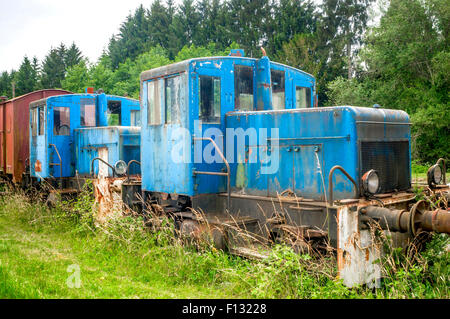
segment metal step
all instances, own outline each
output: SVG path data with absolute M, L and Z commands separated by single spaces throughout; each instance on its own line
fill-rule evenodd
M 263 260 L 268 258 L 269 256 L 269 252 L 265 251 L 258 251 L 254 249 L 246 247 L 229 247 L 229 252 L 234 255 L 250 259 L 259 260 Z
M 80 192 L 79 190 L 75 189 L 53 189 L 49 191 L 50 193 L 65 194 L 74 194 Z

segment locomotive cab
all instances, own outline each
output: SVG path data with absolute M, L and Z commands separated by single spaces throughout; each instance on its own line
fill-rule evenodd
M 198 58 L 144 72 L 141 76 L 141 94 L 143 103 L 142 116 L 141 146 L 142 160 L 142 189 L 146 192 L 153 192 L 191 196 L 224 192 L 227 184 L 221 177 L 193 175 L 193 171 L 212 171 L 221 170 L 224 164 L 221 160 L 204 162 L 201 157 L 204 149 L 210 142 L 197 139 L 211 134 L 216 136 L 222 146 L 227 127 L 226 116 L 229 112 L 262 110 L 269 109 L 274 105 L 278 109 L 310 108 L 314 105 L 315 95 L 315 80 L 310 74 L 276 63 L 270 62 L 268 58 L 260 60 L 235 56 L 226 57 Z
M 102 169 L 102 165 L 114 165 L 116 161 L 125 157 L 122 151 L 110 150 L 111 147 L 123 144 L 123 132 L 122 127 L 130 127 L 131 123 L 136 124 L 140 116 L 140 107 L 138 101 L 123 97 L 91 93 L 93 94 L 73 94 L 62 96 L 56 96 L 36 101 L 30 104 L 30 152 L 31 176 L 39 180 L 45 180 L 63 188 L 77 188 L 80 182 L 75 183 L 70 179 L 76 176 L 86 177 L 90 175 L 90 163 L 94 158 L 99 157 L 103 160 L 100 164 L 100 169 L 107 172 L 105 176 L 111 174 L 107 167 Z M 110 134 L 105 138 L 95 139 L 106 134 L 98 133 L 109 129 L 115 132 L 120 131 L 118 135 Z M 135 156 L 131 159 L 139 159 L 139 152 L 131 152 Z M 95 173 L 99 172 L 99 163 L 95 162 Z M 139 150 L 139 136 L 136 141 L 132 141 Z M 138 135 L 139 128 L 134 128 L 132 133 Z M 109 152 L 115 156 L 108 156 Z

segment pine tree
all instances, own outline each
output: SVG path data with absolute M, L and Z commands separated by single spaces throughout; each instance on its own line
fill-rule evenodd
M 149 27 L 148 14 L 141 4 L 135 11 L 133 15 L 128 15 L 126 19 L 122 24 L 118 35 L 113 36 L 110 40 L 108 47 L 109 54 L 111 58 L 112 66 L 115 70 L 119 64 L 124 62 L 128 57 L 133 59 L 150 47 L 149 46 L 151 39 L 150 34 L 148 29 Z
M 82 61 L 82 57 L 83 59 L 82 53 L 75 43 L 73 42 L 71 46 L 69 48 L 65 53 L 65 58 L 64 56 L 66 70 L 67 69 L 78 64 Z
M 167 9 L 159 0 L 157 0 L 152 3 L 148 16 L 148 28 L 151 39 L 150 46 L 160 46 L 165 49 L 167 49 L 173 45 L 174 37 L 173 39 L 171 26 L 173 17 L 175 10 L 172 0 L 169 4 L 170 5 Z
M 313 34 L 316 30 L 317 16 L 314 12 L 315 8 L 314 4 L 310 1 L 282 0 L 278 3 L 274 2 L 271 6 L 274 18 L 270 22 L 267 33 L 269 37 L 268 52 L 274 54 L 278 53 L 284 43 L 288 42 L 297 34 Z
M 40 82 L 40 71 L 41 73 L 39 62 L 36 56 L 34 56 L 32 62 L 32 70 L 33 68 L 32 75 L 33 80 L 34 78 L 35 85 L 34 90 L 37 90 L 42 88 Z
M 60 46 L 58 49 L 51 49 L 49 53 L 45 58 L 42 67 L 41 83 L 42 87 L 47 89 L 54 88 L 61 88 L 61 82 L 65 76 L 65 69 L 64 56 L 65 48 Z
M 67 50 L 65 45 L 63 44 L 65 43 L 60 43 L 59 47 L 56 49 L 59 57 L 63 62 L 64 67 L 64 71 L 66 68 L 66 56 Z
M 0 96 L 5 96 L 10 97 L 12 96 L 11 89 L 11 78 L 8 72 L 7 71 L 3 71 L 0 77 Z
M 353 74 L 353 46 L 361 44 L 362 35 L 367 27 L 367 23 L 369 18 L 368 9 L 371 4 L 374 0 L 324 0 L 322 5 L 323 15 L 319 32 L 322 37 L 324 45 L 331 46 L 330 58 L 336 61 L 340 60 L 339 57 L 346 56 L 346 60 L 339 61 L 339 66 L 347 65 L 343 68 L 347 70 L 347 76 L 350 80 Z
M 27 56 L 25 56 L 21 65 L 18 71 L 15 76 L 15 92 L 16 96 L 18 96 L 34 91 L 37 85 L 37 81 L 35 71 L 30 61 Z
M 266 0 L 229 0 L 227 3 L 228 14 L 227 15 L 227 24 L 229 27 L 229 37 L 233 40 L 238 42 L 247 51 L 246 55 L 255 57 L 261 55 L 260 47 L 265 45 L 268 39 L 266 30 L 270 20 L 270 16 L 271 8 L 270 1 Z
M 190 45 L 194 44 L 194 41 L 197 37 L 197 31 L 199 28 L 200 20 L 200 16 L 195 5 L 193 0 L 183 0 L 178 9 L 177 13 L 174 18 L 172 27 L 172 31 L 178 40 L 178 51 L 186 45 L 190 46 Z

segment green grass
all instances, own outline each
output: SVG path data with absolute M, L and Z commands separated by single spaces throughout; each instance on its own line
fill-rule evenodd
M 207 246 L 196 247 L 182 245 L 174 239 L 169 227 L 157 232 L 151 232 L 142 227 L 141 219 L 128 217 L 119 219 L 103 227 L 94 227 L 89 196 L 81 196 L 80 200 L 70 205 L 66 203 L 52 209 L 37 201 L 26 198 L 23 194 L 11 193 L 0 198 L 0 298 L 392 298 L 449 298 L 449 255 L 442 250 L 449 243 L 448 236 L 437 236 L 417 262 L 411 264 L 395 254 L 388 255 L 393 266 L 387 272 L 383 287 L 374 292 L 365 288 L 346 289 L 337 278 L 334 257 L 324 257 L 318 260 L 306 255 L 297 255 L 288 247 L 276 246 L 267 261 L 252 261 L 232 256 Z M 66 282 L 71 273 L 67 272 L 69 265 L 78 265 L 80 270 L 81 288 L 69 288 Z

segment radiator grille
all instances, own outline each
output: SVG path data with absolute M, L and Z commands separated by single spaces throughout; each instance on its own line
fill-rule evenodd
M 381 193 L 391 192 L 395 190 L 404 190 L 410 188 L 409 153 L 409 141 L 390 141 L 368 142 L 366 141 L 361 143 L 361 176 L 370 169 L 374 169 L 378 171 L 381 184 Z

